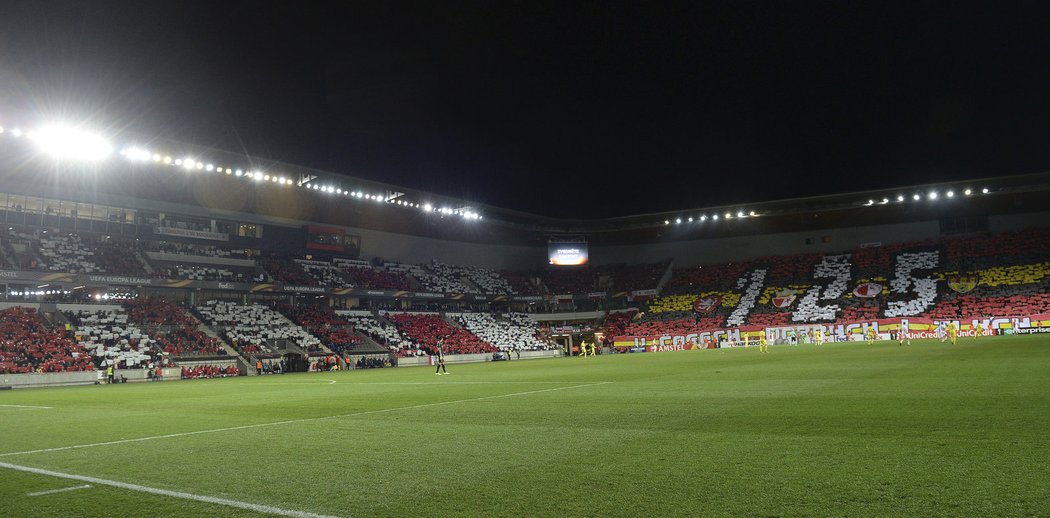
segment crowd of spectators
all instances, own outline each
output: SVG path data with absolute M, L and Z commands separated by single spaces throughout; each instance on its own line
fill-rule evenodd
M 518 313 L 509 313 L 500 317 L 495 316 L 489 313 L 449 313 L 445 316 L 456 321 L 466 329 L 483 341 L 503 350 L 546 350 L 554 348 L 553 344 L 540 338 L 538 334 L 538 326 L 526 314 Z
M 241 375 L 238 369 L 235 365 L 229 364 L 223 367 L 212 365 L 201 365 L 185 366 L 181 368 L 181 379 L 196 379 L 232 377 Z
M 226 351 L 218 340 L 205 334 L 200 329 L 200 322 L 183 308 L 162 297 L 143 297 L 124 301 L 123 306 L 131 321 L 143 326 L 159 348 L 175 357 L 207 355 L 225 355 Z
M 379 344 L 387 347 L 395 353 L 402 349 L 415 349 L 414 343 L 403 335 L 395 325 L 376 319 L 370 311 L 340 310 L 335 313 L 350 324 L 356 332 L 366 335 Z
M 118 368 L 139 368 L 158 362 L 160 354 L 153 346 L 155 342 L 145 331 L 130 321 L 127 313 L 120 307 L 103 306 L 93 310 L 64 311 L 64 316 L 73 326 L 77 342 L 96 359 L 100 365 L 112 365 Z
M 35 308 L 15 307 L 0 310 L 0 374 L 44 373 L 95 370 L 96 367 L 87 351 L 72 339 L 65 330 L 48 329 L 42 317 L 37 313 Z
M 211 300 L 194 308 L 204 321 L 220 332 L 226 341 L 243 353 L 249 355 L 273 355 L 279 352 L 273 345 L 275 340 L 286 340 L 309 352 L 321 352 L 321 342 L 302 327 L 296 325 L 277 311 L 257 303 L 245 305 L 226 301 Z
M 445 354 L 460 354 L 491 353 L 497 351 L 497 348 L 464 329 L 451 325 L 440 316 L 435 314 L 399 313 L 389 313 L 384 316 L 396 325 L 403 335 L 410 339 L 416 348 L 403 348 L 398 351 L 398 355 L 403 356 L 432 355 L 436 354 L 439 340 L 443 341 L 443 349 Z
M 341 356 L 351 353 L 357 345 L 364 339 L 353 330 L 353 324 L 327 309 L 314 305 L 293 306 L 282 306 L 281 311 L 297 324 L 304 327 L 313 335 L 319 338 L 324 345 Z

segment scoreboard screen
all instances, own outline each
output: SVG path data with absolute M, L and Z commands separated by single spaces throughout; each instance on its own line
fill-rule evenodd
M 549 264 L 555 266 L 580 266 L 588 263 L 588 245 L 584 242 L 562 243 L 554 243 L 552 242 L 548 244 L 548 252 Z

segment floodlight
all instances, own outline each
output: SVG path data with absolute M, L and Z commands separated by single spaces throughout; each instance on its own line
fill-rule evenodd
M 689 217 L 688 219 L 688 223 L 689 221 L 690 223 L 694 221 L 694 218 L 693 217 Z
M 918 194 L 914 194 L 913 196 L 913 200 L 917 201 L 921 199 L 921 196 Z
M 949 191 L 946 192 L 946 196 L 950 198 L 953 197 L 954 197 L 954 191 L 949 190 Z
M 989 189 L 987 188 L 983 188 L 982 191 L 983 194 L 987 194 L 989 193 Z
M 158 154 L 153 154 L 152 157 L 151 156 L 153 162 L 160 162 L 161 160 L 161 156 Z
M 671 224 L 670 223 L 670 221 L 666 220 L 664 220 L 664 224 L 667 225 Z
M 753 217 L 756 217 L 757 215 L 755 211 L 750 211 L 749 215 Z
M 716 214 L 712 216 L 712 219 L 717 221 L 719 218 L 719 216 L 720 215 Z
M 887 204 L 889 201 L 889 199 L 887 198 L 883 198 L 881 202 L 881 204 Z
M 938 195 L 936 191 L 931 191 L 928 196 L 930 200 L 933 200 L 937 199 Z
M 681 218 L 676 218 L 675 222 L 676 224 L 680 224 L 682 222 Z
M 62 125 L 47 126 L 33 135 L 36 144 L 44 151 L 57 158 L 66 159 L 97 160 L 103 158 L 112 152 L 112 147 L 107 140 L 97 134 Z
M 904 200 L 904 196 L 902 195 L 898 195 L 897 197 L 897 201 L 899 202 L 903 202 Z
M 742 218 L 746 216 L 745 215 L 743 211 L 738 211 L 737 216 Z
M 172 159 L 170 156 L 167 156 L 163 157 L 163 163 L 166 164 L 170 164 L 172 163 Z
M 700 217 L 700 221 L 705 221 L 707 220 L 707 216 L 705 215 L 701 215 Z
M 237 169 L 235 173 L 235 175 L 239 177 L 244 175 L 243 171 L 241 169 Z
M 200 170 L 204 168 L 204 164 L 200 162 L 196 162 L 195 166 L 197 170 Z
M 972 195 L 972 190 L 968 188 L 966 190 L 965 188 L 964 194 L 967 196 Z
M 23 134 L 22 130 L 18 128 L 14 128 L 11 133 L 15 137 L 21 137 Z
M 213 164 L 207 164 L 205 167 L 205 169 L 209 172 L 213 171 L 215 169 Z
M 727 219 L 731 219 L 732 218 L 732 214 L 728 212 L 725 214 L 725 218 Z
M 182 159 L 177 159 L 173 161 L 176 166 L 178 166 L 182 165 L 183 162 Z

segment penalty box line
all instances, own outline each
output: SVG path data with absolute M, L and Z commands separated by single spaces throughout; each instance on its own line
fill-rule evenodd
M 521 396 L 541 393 L 598 386 L 613 383 L 608 381 L 543 389 L 448 401 L 364 411 L 338 415 L 299 419 L 211 429 L 111 441 L 23 451 L 19 452 L 0 453 L 0 458 L 21 455 L 26 455 L 123 444 L 220 432 L 241 430 L 334 419 L 400 411 L 501 398 Z
M 73 480 L 94 484 L 176 498 L 226 506 L 270 514 L 300 518 L 336 518 L 329 515 L 324 515 L 302 511 L 285 509 L 266 505 L 176 491 L 156 488 L 112 480 L 66 473 L 0 462 L 0 468 L 4 468 L 41 475 Z

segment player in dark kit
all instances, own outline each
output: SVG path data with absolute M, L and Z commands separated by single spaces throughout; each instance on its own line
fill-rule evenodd
M 447 370 L 445 366 L 445 358 L 443 350 L 443 342 L 439 339 L 437 346 L 437 363 L 436 374 L 441 375 L 443 371 L 445 375 L 448 374 Z

